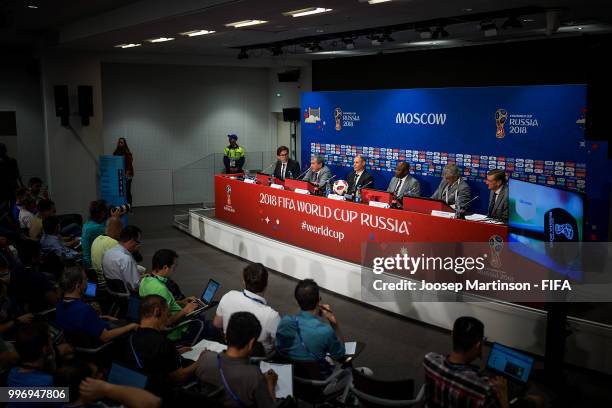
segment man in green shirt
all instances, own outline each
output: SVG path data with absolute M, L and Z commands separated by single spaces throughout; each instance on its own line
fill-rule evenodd
M 175 251 L 167 249 L 162 249 L 155 252 L 152 261 L 152 273 L 144 276 L 140 283 L 139 290 L 139 295 L 141 298 L 149 295 L 158 295 L 164 298 L 168 305 L 169 316 L 167 324 L 171 326 L 175 325 L 188 314 L 199 307 L 193 296 L 177 301 L 167 287 L 166 284 L 169 275 L 175 272 L 178 264 L 178 255 Z M 192 342 L 194 333 L 189 333 L 190 324 L 170 332 L 168 336 L 170 340 L 177 342 Z M 220 337 L 220 332 L 209 322 L 205 322 L 205 327 L 200 336 L 218 340 Z M 193 316 L 193 318 L 204 319 L 199 316 Z

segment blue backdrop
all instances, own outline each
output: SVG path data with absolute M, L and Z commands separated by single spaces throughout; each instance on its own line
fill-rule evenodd
M 357 153 L 367 156 L 367 168 L 374 174 L 377 188 L 386 189 L 398 160 L 411 162 L 411 173 L 421 181 L 422 195 L 430 196 L 440 181 L 441 171 L 445 164 L 453 162 L 459 165 L 472 189 L 472 197 L 479 196 L 472 206 L 473 211 L 486 213 L 489 192 L 483 182 L 489 169 L 504 168 L 510 177 L 585 193 L 589 198 L 587 233 L 593 225 L 595 231 L 606 231 L 607 223 L 610 166 L 606 159 L 606 146 L 598 143 L 587 143 L 584 139 L 584 120 L 586 101 L 586 85 L 538 86 L 424 89 L 334 92 L 315 92 L 302 94 L 302 153 L 301 162 L 304 169 L 308 166 L 311 155 L 322 154 L 333 172 L 342 180 L 352 169 L 352 160 Z

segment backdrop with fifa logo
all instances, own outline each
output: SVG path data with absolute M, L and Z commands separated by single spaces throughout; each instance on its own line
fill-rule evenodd
M 354 156 L 360 153 L 366 157 L 368 170 L 375 176 L 375 188 L 386 189 L 397 162 L 404 161 L 411 163 L 411 173 L 420 181 L 422 196 L 430 196 L 438 186 L 443 168 L 447 163 L 457 163 L 472 190 L 472 197 L 479 197 L 470 205 L 473 211 L 486 213 L 489 195 L 484 180 L 489 169 L 502 168 L 513 178 L 584 193 L 588 196 L 587 218 L 590 222 L 585 231 L 599 230 L 598 238 L 602 239 L 607 228 L 610 166 L 606 158 L 606 145 L 584 141 L 586 96 L 586 85 L 553 85 L 549 86 L 525 86 L 321 92 L 302 93 L 301 120 L 302 168 L 306 170 L 312 155 L 321 154 L 338 179 L 344 179 L 351 170 Z

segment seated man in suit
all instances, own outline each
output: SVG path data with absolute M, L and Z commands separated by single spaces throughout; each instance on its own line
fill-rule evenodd
M 405 196 L 420 197 L 420 183 L 413 177 L 409 174 L 410 166 L 408 162 L 399 162 L 396 167 L 395 171 L 395 175 L 390 182 L 387 191 L 393 193 L 399 200 Z
M 361 155 L 357 155 L 354 160 L 353 169 L 355 170 L 347 175 L 348 188 L 346 194 L 354 195 L 357 189 L 366 186 L 370 188 L 374 188 L 374 180 L 372 175 L 365 170 L 366 162 L 365 158 Z
M 323 157 L 318 155 L 312 157 L 310 169 L 308 171 L 304 176 L 302 180 L 311 182 L 318 185 L 319 187 L 323 188 L 328 181 L 332 178 L 332 174 L 330 169 L 325 166 Z
M 509 215 L 508 194 L 508 187 L 506 175 L 504 171 L 500 169 L 494 169 L 489 171 L 485 182 L 490 192 L 488 211 L 487 213 L 488 217 L 496 219 L 506 223 L 508 222 Z
M 277 178 L 283 180 L 286 178 L 296 178 L 301 174 L 299 162 L 295 160 L 289 158 L 289 148 L 285 146 L 281 146 L 277 148 L 277 160 L 273 175 Z
M 471 197 L 471 193 L 469 185 L 460 176 L 460 171 L 456 164 L 451 163 L 445 166 L 442 173 L 442 180 L 431 198 L 441 200 L 446 203 L 454 209 L 458 206 L 461 211 L 467 211 Z

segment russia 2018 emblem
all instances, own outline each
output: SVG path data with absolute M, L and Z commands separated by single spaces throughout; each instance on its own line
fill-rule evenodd
M 505 124 L 508 117 L 508 112 L 504 109 L 497 109 L 495 114 L 496 128 L 496 138 L 504 138 L 505 136 Z

